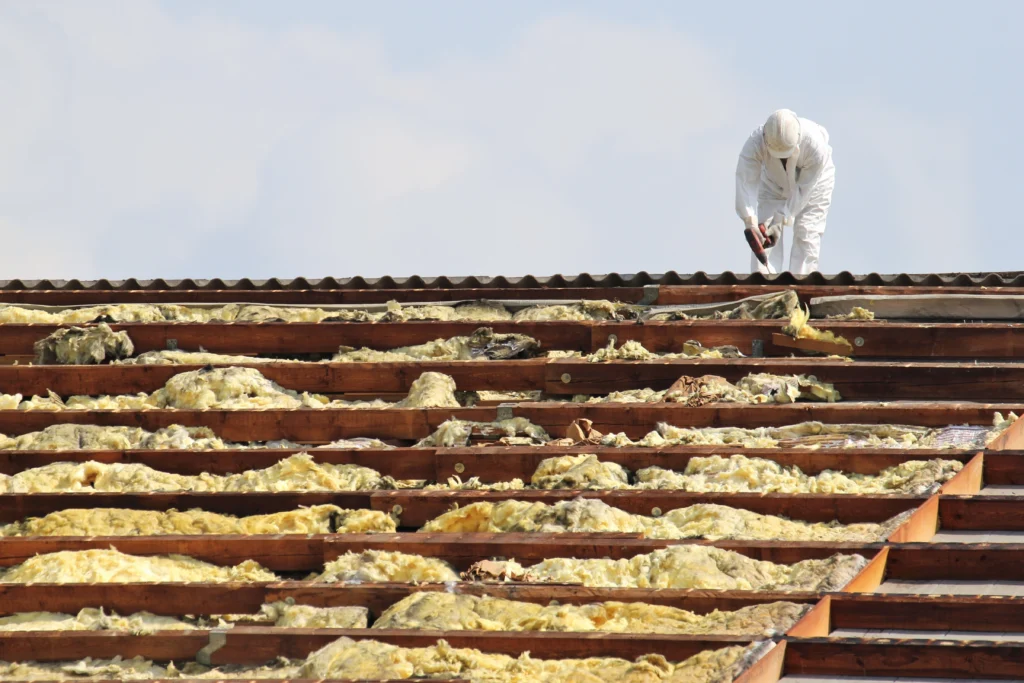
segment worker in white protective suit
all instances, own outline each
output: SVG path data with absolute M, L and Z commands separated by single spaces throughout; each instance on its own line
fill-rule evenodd
M 820 247 L 833 190 L 835 173 L 828 133 L 823 127 L 784 108 L 771 114 L 764 125 L 753 132 L 740 153 L 736 174 L 736 210 L 747 228 L 757 229 L 760 223 L 783 227 L 774 245 L 764 251 L 775 273 L 783 271 L 785 233 L 792 227 L 792 244 L 789 269 L 793 274 L 802 275 L 817 271 Z M 766 274 L 771 272 L 752 255 L 752 270 Z

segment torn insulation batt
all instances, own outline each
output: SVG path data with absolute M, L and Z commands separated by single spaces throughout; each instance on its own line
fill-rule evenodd
M 114 549 L 92 549 L 83 551 L 64 551 L 35 556 L 17 565 L 0 569 L 0 583 L 118 583 L 207 582 L 212 583 L 235 582 L 274 582 L 279 578 L 250 559 L 232 567 L 223 567 L 180 555 L 156 556 L 137 556 L 124 554 Z

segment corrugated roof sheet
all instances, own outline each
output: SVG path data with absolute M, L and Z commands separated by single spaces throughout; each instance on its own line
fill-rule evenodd
M 845 271 L 834 275 L 813 274 L 799 277 L 788 273 L 772 276 L 726 272 L 719 274 L 698 273 L 684 274 L 670 271 L 663 274 L 638 273 L 634 274 L 590 274 L 506 277 L 468 276 L 423 276 L 367 278 L 357 276 L 348 278 L 286 278 L 225 280 L 221 279 L 196 279 L 56 280 L 0 280 L 0 290 L 208 290 L 292 290 L 309 289 L 332 290 L 372 289 L 377 290 L 400 289 L 540 288 L 637 287 L 648 285 L 750 285 L 773 284 L 893 286 L 1024 287 L 1024 272 L 919 274 L 876 274 L 856 275 Z

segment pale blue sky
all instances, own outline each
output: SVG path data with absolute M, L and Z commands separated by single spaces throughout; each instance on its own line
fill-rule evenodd
M 838 177 L 820 265 L 825 272 L 922 272 L 1020 269 L 1015 247 L 1024 243 L 1016 201 L 1021 180 L 1024 46 L 1011 33 L 1024 22 L 1024 4 L 1007 2 L 709 3 L 657 2 L 199 2 L 37 2 L 8 0 L 0 3 L 0 232 L 5 245 L 1 277 L 221 277 L 569 273 L 748 270 L 749 258 L 733 206 L 735 158 L 747 135 L 775 108 L 788 107 L 829 129 Z

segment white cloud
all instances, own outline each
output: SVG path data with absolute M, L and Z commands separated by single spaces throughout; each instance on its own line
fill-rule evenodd
M 0 108 L 0 238 L 19 247 L 18 257 L 5 259 L 4 277 L 127 277 L 468 274 L 746 269 L 749 260 L 732 207 L 734 155 L 771 105 L 712 50 L 691 36 L 656 25 L 619 25 L 580 16 L 558 16 L 537 22 L 499 53 L 411 69 L 391 63 L 385 36 L 350 35 L 321 26 L 254 27 L 219 15 L 180 20 L 143 0 L 118 3 L 48 2 L 0 5 L 0 101 L 16 105 Z M 892 168 L 920 155 L 925 136 L 912 143 L 887 145 L 877 151 Z M 902 207 L 929 199 L 936 187 L 895 176 L 909 194 Z M 848 173 L 840 166 L 837 193 L 843 192 Z

